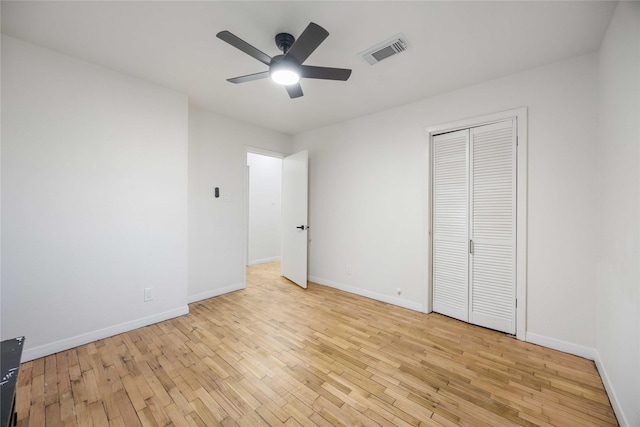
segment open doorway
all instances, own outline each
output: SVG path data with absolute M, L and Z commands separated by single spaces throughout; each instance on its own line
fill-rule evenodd
M 247 266 L 269 263 L 279 262 L 281 255 L 281 209 L 282 187 L 282 156 L 277 154 L 269 155 L 248 151 L 247 156 L 248 207 L 247 224 Z
M 281 154 L 258 149 L 246 148 L 246 162 L 245 235 L 245 268 L 275 263 L 273 267 L 280 271 L 280 275 L 303 288 L 307 288 L 308 214 L 308 152 L 304 150 L 286 157 Z M 246 268 L 243 283 L 247 284 Z

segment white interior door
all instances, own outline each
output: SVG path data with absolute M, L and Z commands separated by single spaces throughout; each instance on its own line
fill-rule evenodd
M 470 138 L 470 188 L 471 192 L 470 213 L 470 237 L 472 244 L 472 252 L 470 256 L 470 322 L 482 326 L 512 334 L 516 333 L 515 311 L 516 289 L 515 284 L 516 262 L 516 142 L 515 119 L 472 128 Z
M 516 332 L 516 143 L 516 128 L 514 119 L 434 136 L 432 141 L 433 171 L 433 310 L 464 321 L 512 334 Z
M 283 159 L 282 182 L 282 242 L 281 265 L 281 275 L 292 281 L 303 288 L 307 288 L 307 249 L 308 245 L 307 230 L 308 184 L 308 151 L 302 151 Z
M 468 235 L 468 154 L 469 129 L 434 136 L 433 141 L 433 305 L 432 310 L 468 322 L 468 299 L 469 291 L 468 272 L 469 268 L 468 259 L 469 240 Z

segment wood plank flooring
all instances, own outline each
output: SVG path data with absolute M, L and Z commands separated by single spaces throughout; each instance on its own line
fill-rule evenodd
M 593 362 L 509 338 L 503 334 L 470 325 L 436 314 L 426 315 L 313 284 L 306 291 L 279 277 L 277 263 L 249 267 L 247 289 L 192 304 L 188 315 L 106 339 L 23 364 L 18 378 L 18 426 L 249 426 L 272 425 L 303 426 L 512 426 L 605 426 L 618 425 Z

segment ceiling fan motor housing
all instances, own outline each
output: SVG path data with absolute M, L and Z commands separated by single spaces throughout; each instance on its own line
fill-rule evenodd
M 277 55 L 272 58 L 270 66 L 270 70 L 273 69 L 280 69 L 284 68 L 295 69 L 299 69 L 301 64 L 299 64 L 295 59 L 288 57 L 283 56 L 285 55 Z
M 287 57 L 283 55 L 274 56 L 269 67 L 269 74 L 273 80 L 277 83 L 285 85 L 294 84 L 298 82 L 300 78 L 300 64 L 295 59 Z

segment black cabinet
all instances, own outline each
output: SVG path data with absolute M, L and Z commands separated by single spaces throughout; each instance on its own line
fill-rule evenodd
M 1 409 L 0 426 L 3 427 L 15 426 L 17 423 L 17 415 L 15 411 L 15 403 L 16 385 L 18 376 L 23 345 L 25 340 L 24 336 L 0 342 L 0 369 L 1 373 L 0 392 Z

